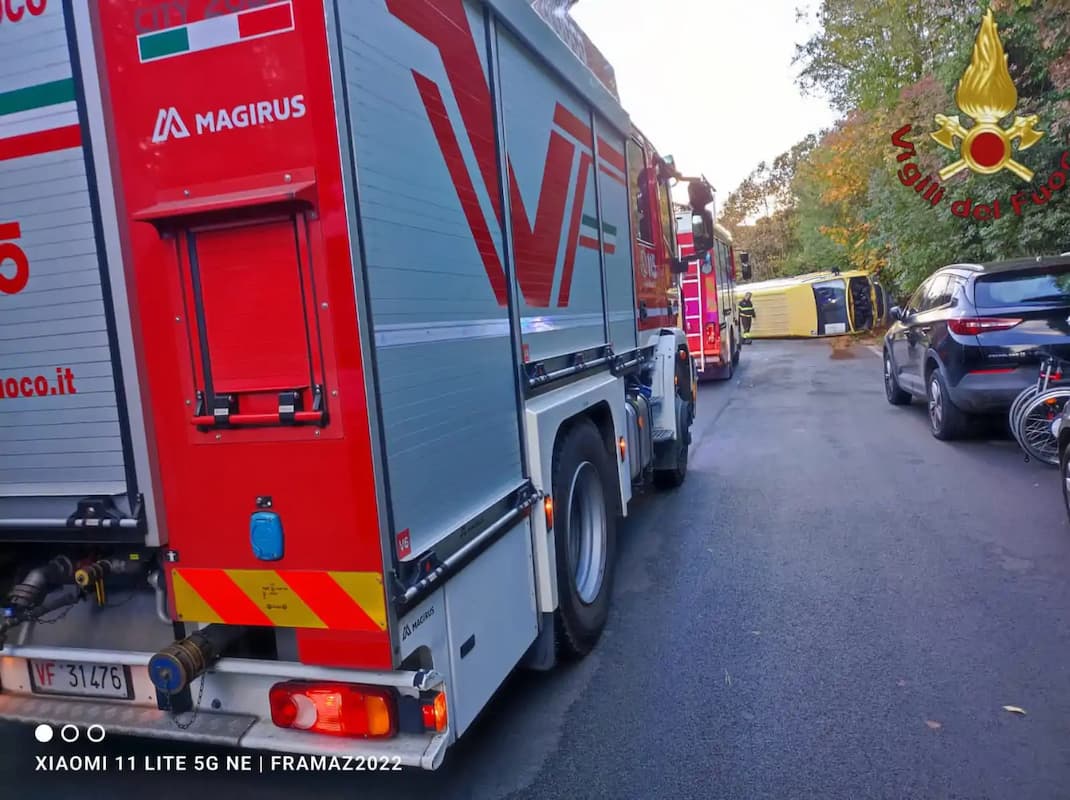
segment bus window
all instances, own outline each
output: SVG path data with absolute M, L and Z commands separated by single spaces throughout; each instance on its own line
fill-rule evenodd
M 842 279 L 835 279 L 818 282 L 812 285 L 817 309 L 818 335 L 846 333 L 848 328 L 847 295 L 845 283 Z
M 878 282 L 874 280 L 873 285 L 877 303 L 876 313 L 879 322 L 884 322 L 888 314 L 889 309 L 887 303 L 887 299 L 882 285 Z
M 639 145 L 630 139 L 627 143 L 627 148 L 629 179 L 632 195 L 631 212 L 633 232 L 638 240 L 648 244 L 653 243 L 652 229 L 649 211 L 649 200 L 647 196 L 648 176 L 648 170 L 645 165 L 643 152 Z
M 868 277 L 859 276 L 850 278 L 849 282 L 853 323 L 854 330 L 869 330 L 874 325 L 874 310 L 871 295 L 871 285 Z

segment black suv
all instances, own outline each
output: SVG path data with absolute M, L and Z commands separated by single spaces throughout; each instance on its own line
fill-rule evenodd
M 922 283 L 904 308 L 893 308 L 890 313 L 894 322 L 884 340 L 884 383 L 888 401 L 896 406 L 909 403 L 913 395 L 927 398 L 931 431 L 939 439 L 953 439 L 966 431 L 970 415 L 1007 412 L 1017 393 L 1036 380 L 1038 365 L 1046 353 L 1070 359 L 1070 257 L 1046 257 L 982 264 L 957 264 L 941 268 Z

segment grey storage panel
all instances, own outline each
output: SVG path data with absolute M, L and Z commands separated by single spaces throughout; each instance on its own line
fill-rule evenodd
M 596 121 L 599 167 L 598 171 L 599 199 L 602 216 L 605 281 L 611 345 L 616 353 L 626 352 L 637 347 L 637 319 L 635 293 L 636 278 L 633 271 L 632 236 L 630 228 L 630 194 L 625 157 L 625 138 L 598 115 Z
M 25 14 L 0 26 L 0 539 L 126 539 L 138 536 L 136 487 L 116 355 L 115 328 L 102 261 L 98 206 L 92 193 L 78 77 L 72 64 L 64 2 L 25 4 Z M 78 528 L 72 518 L 80 500 L 89 498 L 114 509 L 113 527 Z
M 498 178 L 493 159 L 477 163 L 464 123 L 471 122 L 493 147 L 493 115 L 489 103 L 476 108 L 477 119 L 464 120 L 437 47 L 378 0 L 336 2 L 346 101 L 355 159 L 359 233 L 375 349 L 377 382 L 394 537 L 408 530 L 407 547 L 396 554 L 401 561 L 415 559 L 523 484 L 519 426 L 519 393 L 504 279 L 493 282 L 494 268 L 503 276 L 504 248 L 492 198 Z M 473 206 L 463 207 L 453 170 L 463 169 L 473 187 L 466 196 L 482 215 L 484 236 L 477 241 L 472 225 Z M 487 41 L 482 7 L 468 2 L 463 8 L 473 44 Z M 485 51 L 479 51 L 482 79 L 487 86 Z
M 498 47 L 506 144 L 509 156 L 513 253 L 521 296 L 521 315 L 525 357 L 532 361 L 583 351 L 606 344 L 605 320 L 600 259 L 593 134 L 589 105 L 557 77 L 516 37 L 499 28 Z M 627 223 L 623 218 L 609 228 L 614 234 Z

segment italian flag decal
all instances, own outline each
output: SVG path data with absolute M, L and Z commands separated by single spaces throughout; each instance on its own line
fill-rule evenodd
M 77 147 L 82 143 L 75 97 L 73 78 L 65 78 L 0 93 L 0 161 Z
M 140 61 L 144 63 L 217 48 L 245 41 L 283 33 L 294 30 L 292 0 L 286 0 L 254 9 L 213 17 L 184 25 L 138 35 L 137 40 Z
M 598 233 L 598 220 L 594 217 L 587 215 L 582 216 L 582 229 L 579 241 L 579 245 L 585 248 L 599 250 Z M 616 247 L 617 228 L 609 223 L 602 222 L 602 229 L 605 254 L 614 254 Z

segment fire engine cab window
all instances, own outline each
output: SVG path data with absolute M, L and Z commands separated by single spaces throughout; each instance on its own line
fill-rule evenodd
M 642 150 L 632 142 L 627 144 L 629 175 L 632 197 L 631 211 L 633 226 L 637 239 L 646 243 L 653 243 L 652 227 L 649 211 L 650 206 L 647 194 L 647 169 L 645 165 Z
M 674 227 L 674 216 L 672 212 L 672 201 L 667 184 L 659 181 L 657 185 L 658 199 L 658 207 L 660 211 L 660 232 L 665 241 L 664 243 L 669 253 L 675 252 Z

